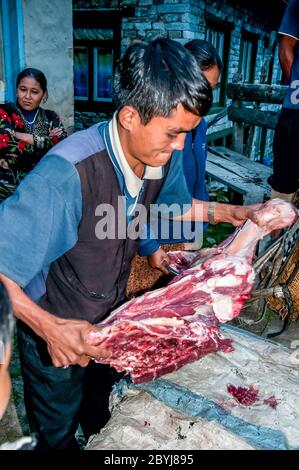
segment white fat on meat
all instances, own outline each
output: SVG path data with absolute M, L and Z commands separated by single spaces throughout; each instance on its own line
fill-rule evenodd
M 175 317 L 156 317 L 154 318 L 148 318 L 141 320 L 142 324 L 149 325 L 149 326 L 152 325 L 152 326 L 157 325 L 166 326 L 164 325 L 171 326 L 182 325 L 184 324 L 184 320 L 180 320 Z
M 233 319 L 233 314 L 234 308 L 232 298 L 228 295 L 224 295 L 216 293 L 215 292 L 212 296 L 213 301 L 212 305 L 215 315 L 220 322 L 226 322 Z

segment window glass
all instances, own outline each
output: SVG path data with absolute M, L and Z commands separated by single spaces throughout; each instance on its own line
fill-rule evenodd
M 112 87 L 113 65 L 113 52 L 111 48 L 102 48 L 98 47 L 94 49 L 94 101 L 112 101 Z
M 88 100 L 88 52 L 87 47 L 75 47 L 74 50 L 74 94 L 76 99 L 81 100 Z
M 208 28 L 206 37 L 209 42 L 214 46 L 218 53 L 221 59 L 223 60 L 224 50 L 224 42 L 225 34 L 224 32 L 211 29 Z M 213 90 L 213 103 L 216 104 L 220 102 L 220 85 Z
M 251 76 L 252 53 L 252 43 L 248 41 L 243 41 L 243 44 L 241 57 L 240 72 L 241 72 L 243 77 L 243 81 L 248 82 L 250 82 Z
M 248 37 L 249 33 L 248 34 L 244 34 L 241 40 L 240 56 L 239 61 L 239 73 L 241 73 L 243 81 L 249 83 L 253 83 L 254 79 L 255 67 L 257 48 L 257 42 L 254 38 Z
M 85 15 L 78 12 L 74 11 L 74 29 L 73 33 L 74 43 L 74 72 L 75 94 L 75 109 L 79 111 L 88 111 L 113 112 L 113 79 L 116 60 L 120 55 L 121 20 L 119 11 L 110 14 L 106 11 L 101 12 L 99 9 L 90 16 L 87 11 Z M 107 2 L 107 5 L 112 6 L 112 2 Z M 100 7 L 99 0 L 97 0 L 98 7 Z M 100 6 L 104 6 L 103 1 Z

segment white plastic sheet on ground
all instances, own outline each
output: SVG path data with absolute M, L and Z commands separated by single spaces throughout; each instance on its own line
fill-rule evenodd
M 223 334 L 233 340 L 234 351 L 230 353 L 217 352 L 203 358 L 157 380 L 136 386 L 126 380 L 122 380 L 111 397 L 112 413 L 111 419 L 101 433 L 91 437 L 85 449 L 181 449 L 185 450 L 200 449 L 299 449 L 299 360 L 294 351 L 236 328 L 225 326 L 222 330 Z M 258 400 L 250 406 L 241 405 L 227 390 L 227 384 L 249 388 L 251 386 L 258 390 Z M 277 404 L 276 408 L 271 407 L 266 400 L 273 396 Z

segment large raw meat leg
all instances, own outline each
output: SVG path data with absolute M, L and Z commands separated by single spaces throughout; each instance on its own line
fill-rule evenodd
M 135 383 L 151 380 L 172 371 L 209 353 L 220 349 L 227 352 L 232 350 L 231 342 L 223 338 L 219 332 L 219 322 L 225 322 L 234 318 L 239 314 L 245 301 L 250 294 L 254 283 L 254 273 L 252 265 L 252 257 L 258 240 L 273 229 L 289 226 L 296 220 L 298 213 L 292 205 L 279 200 L 273 200 L 263 205 L 262 209 L 257 212 L 257 221 L 265 221 L 263 229 L 249 220 L 224 242 L 214 248 L 202 250 L 196 253 L 174 252 L 170 255 L 171 263 L 181 271 L 168 286 L 145 294 L 126 303 L 110 315 L 105 321 L 98 325 L 98 330 L 89 334 L 88 342 L 99 346 L 99 356 L 95 358 L 99 362 L 108 363 L 118 371 L 127 371 Z M 109 353 L 109 357 L 103 357 L 101 349 Z

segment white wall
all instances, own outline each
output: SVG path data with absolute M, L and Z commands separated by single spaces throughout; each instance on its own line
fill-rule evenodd
M 48 86 L 49 98 L 44 107 L 56 111 L 61 117 L 66 128 L 71 132 L 74 121 L 73 76 L 73 37 L 72 14 L 72 0 L 23 0 L 24 37 L 25 49 L 25 66 L 38 68 L 44 72 L 48 81 Z

